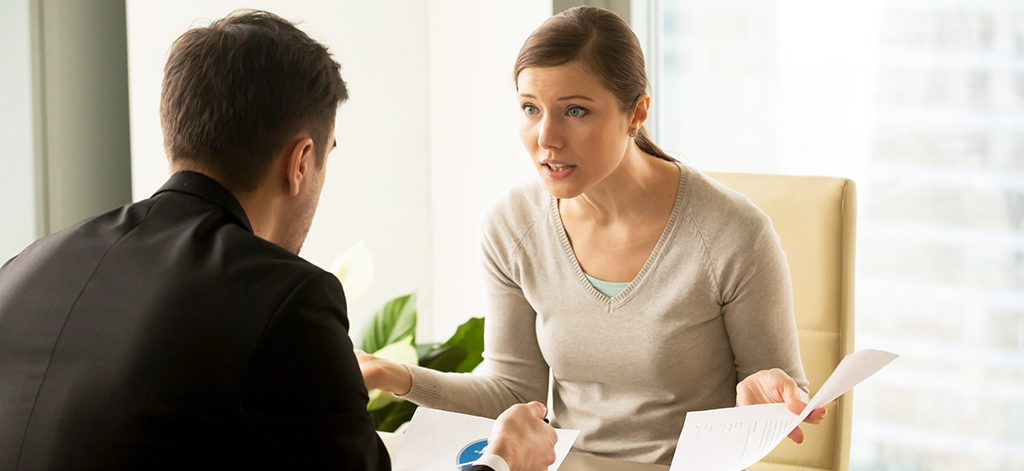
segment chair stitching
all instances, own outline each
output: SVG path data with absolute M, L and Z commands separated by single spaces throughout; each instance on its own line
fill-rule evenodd
M 797 328 L 798 331 L 815 333 L 822 334 L 835 334 L 837 335 L 841 333 L 837 330 L 824 330 L 804 328 Z
M 760 463 L 777 465 L 808 470 L 826 471 L 830 471 L 830 468 L 823 468 L 819 467 L 798 465 L 794 464 L 777 461 L 772 461 L 764 459 L 760 461 Z

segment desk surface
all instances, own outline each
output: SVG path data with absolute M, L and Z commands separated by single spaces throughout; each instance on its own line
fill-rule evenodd
M 601 457 L 596 456 L 574 451 L 570 451 L 565 460 L 557 471 L 667 471 L 670 467 L 662 465 L 638 463 Z
M 636 463 L 591 455 L 571 450 L 557 471 L 667 471 L 670 467 L 662 465 Z M 402 435 L 385 432 L 378 432 L 389 452 L 393 457 L 402 439 Z

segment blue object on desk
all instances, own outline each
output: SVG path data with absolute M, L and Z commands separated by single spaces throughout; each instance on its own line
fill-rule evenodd
M 472 465 L 475 461 L 481 457 L 484 449 L 488 443 L 487 439 L 481 439 L 467 444 L 459 453 L 456 461 L 457 465 L 457 469 L 462 470 Z

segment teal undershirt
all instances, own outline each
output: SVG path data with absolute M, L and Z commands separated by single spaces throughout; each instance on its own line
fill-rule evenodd
M 625 289 L 630 284 L 627 282 L 610 282 L 597 279 L 585 273 L 586 277 L 591 284 L 595 288 L 600 292 L 610 298 L 615 296 Z

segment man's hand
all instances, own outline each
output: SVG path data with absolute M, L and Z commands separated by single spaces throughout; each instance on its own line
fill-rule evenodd
M 491 453 L 501 457 L 509 466 L 511 471 L 545 471 L 555 460 L 554 446 L 557 441 L 557 435 L 552 427 L 543 421 L 546 411 L 546 406 L 539 402 L 534 401 L 526 404 L 518 404 L 509 408 L 498 417 L 489 439 L 485 453 Z
M 367 390 L 379 389 L 395 394 L 404 395 L 409 393 L 412 381 L 409 369 L 404 365 L 400 363 L 375 356 L 355 348 L 354 352 L 358 362 Z
M 806 396 L 798 387 L 795 381 L 786 374 L 783 370 L 775 368 L 770 370 L 762 370 L 749 376 L 737 385 L 737 405 L 740 406 L 771 403 L 785 403 L 790 411 L 796 414 L 800 414 L 806 406 Z M 803 422 L 818 425 L 827 413 L 826 407 L 822 407 L 811 412 Z M 802 443 L 804 439 L 804 433 L 799 426 L 787 435 L 796 443 Z

